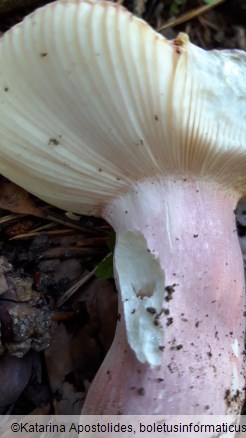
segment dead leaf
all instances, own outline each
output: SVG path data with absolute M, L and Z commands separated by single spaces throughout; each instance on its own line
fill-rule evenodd
M 0 186 L 0 208 L 11 212 L 21 214 L 31 215 L 39 217 L 44 217 L 43 212 L 36 206 L 34 201 L 27 192 L 11 182 L 2 182 Z
M 80 414 L 81 411 L 83 394 L 77 391 L 73 384 L 66 381 L 66 376 L 74 372 L 74 365 L 70 351 L 71 347 L 72 335 L 69 334 L 64 324 L 60 323 L 53 335 L 50 346 L 45 352 L 45 360 L 51 388 L 54 395 L 54 406 L 56 415 Z
M 14 402 L 19 396 L 24 389 L 30 379 L 32 366 L 32 357 L 29 353 L 22 358 L 17 358 L 5 353 L 0 359 L 0 365 L 1 369 L 0 380 L 1 389 L 0 394 L 0 408 Z

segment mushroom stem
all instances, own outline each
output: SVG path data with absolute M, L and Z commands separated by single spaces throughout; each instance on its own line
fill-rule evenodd
M 236 414 L 240 412 L 244 395 L 243 357 L 244 335 L 244 275 L 242 257 L 236 230 L 234 211 L 239 197 L 237 193 L 216 182 L 191 178 L 177 179 L 171 178 L 140 183 L 124 196 L 112 202 L 104 212 L 104 216 L 116 230 L 117 238 L 114 263 L 116 281 L 121 297 L 119 305 L 119 320 L 113 344 L 90 388 L 83 410 L 85 414 Z

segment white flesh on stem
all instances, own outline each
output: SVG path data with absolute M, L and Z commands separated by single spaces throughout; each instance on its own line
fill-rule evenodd
M 233 191 L 229 192 L 216 183 L 191 179 L 177 180 L 171 178 L 136 185 L 131 192 L 111 204 L 105 211 L 105 216 L 118 233 L 115 254 L 115 274 L 117 286 L 122 295 L 119 311 L 121 315 L 113 344 L 89 391 L 83 412 L 87 414 L 215 414 L 239 414 L 244 396 L 244 354 L 244 281 L 241 252 L 236 231 L 234 210 L 238 196 Z M 163 313 L 153 322 L 146 307 L 154 307 L 160 313 L 159 297 L 161 288 Z M 164 338 L 160 339 L 160 332 L 153 333 L 156 328 L 154 322 L 158 322 Z M 147 258 L 150 266 L 154 264 L 155 274 L 147 268 Z M 150 335 L 153 337 L 152 348 L 148 348 Z M 161 361 L 159 366 L 150 365 L 155 363 L 160 357 Z M 138 251 L 141 247 L 142 257 Z

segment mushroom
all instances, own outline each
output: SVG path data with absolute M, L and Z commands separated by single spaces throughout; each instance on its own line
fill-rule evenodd
M 115 280 L 120 295 L 118 323 L 114 341 L 90 389 L 84 408 L 86 414 L 239 414 L 244 397 L 244 315 L 244 279 L 243 264 L 235 224 L 234 210 L 238 200 L 245 193 L 246 147 L 246 54 L 237 50 L 205 51 L 192 44 L 186 34 L 179 34 L 175 40 L 169 41 L 117 4 L 104 1 L 80 0 L 60 0 L 37 10 L 5 34 L 0 41 L 0 170 L 3 175 L 42 199 L 58 207 L 75 213 L 100 216 L 107 220 L 116 231 L 116 245 L 114 257 Z

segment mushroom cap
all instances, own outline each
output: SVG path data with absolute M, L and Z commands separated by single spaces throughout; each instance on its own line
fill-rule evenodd
M 193 175 L 200 178 L 212 178 L 243 194 L 246 187 L 246 54 L 240 50 L 205 51 L 190 43 L 187 35 L 181 33 L 174 41 L 169 41 L 152 29 L 148 24 L 134 16 L 117 4 L 104 1 L 82 0 L 59 0 L 37 10 L 7 32 L 0 40 L 0 173 L 44 200 L 61 208 L 79 213 L 101 215 L 104 208 L 112 199 L 126 192 L 137 181 L 160 178 L 164 175 Z

